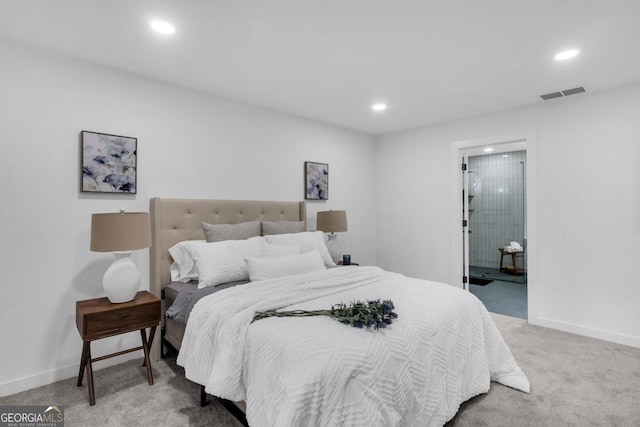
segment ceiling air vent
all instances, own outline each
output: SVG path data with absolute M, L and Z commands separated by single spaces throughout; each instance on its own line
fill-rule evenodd
M 564 95 L 560 92 L 553 92 L 555 93 L 550 93 L 542 95 L 541 96 L 542 99 L 544 100 L 548 100 L 556 98 L 563 97 Z
M 562 93 L 565 97 L 566 96 L 572 95 L 580 93 L 584 93 L 585 91 L 584 87 L 579 87 L 575 88 L 567 90 L 563 90 Z
M 551 99 L 563 97 L 586 92 L 586 90 L 582 87 L 578 87 L 576 88 L 570 89 L 557 92 L 550 93 L 542 95 L 540 96 L 544 100 L 549 100 Z

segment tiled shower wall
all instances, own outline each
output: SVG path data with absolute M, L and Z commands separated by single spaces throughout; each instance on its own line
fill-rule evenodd
M 468 168 L 471 172 L 469 176 L 469 188 L 470 230 L 469 241 L 471 266 L 499 268 L 500 256 L 499 248 L 509 245 L 511 241 L 517 241 L 521 246 L 525 246 L 524 237 L 525 183 L 526 151 L 513 152 L 469 157 Z M 511 264 L 510 258 L 505 257 L 505 266 Z M 518 268 L 524 268 L 520 263 L 523 258 L 519 257 Z

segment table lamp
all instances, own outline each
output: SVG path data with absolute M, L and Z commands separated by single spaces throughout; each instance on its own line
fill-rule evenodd
M 133 300 L 138 290 L 140 282 L 140 272 L 132 260 L 131 255 L 133 250 L 148 248 L 151 244 L 150 222 L 148 212 L 126 212 L 122 209 L 120 213 L 110 213 L 92 214 L 91 237 L 90 250 L 98 252 L 114 252 L 115 259 L 111 265 L 106 271 L 103 278 L 103 288 L 109 300 L 113 303 L 121 303 Z
M 331 210 L 329 211 L 322 211 L 317 213 L 317 230 L 329 233 L 327 244 L 330 254 L 334 262 L 338 262 L 341 256 L 341 251 L 337 241 L 337 237 L 336 232 L 347 232 L 347 222 L 346 211 L 342 210 Z

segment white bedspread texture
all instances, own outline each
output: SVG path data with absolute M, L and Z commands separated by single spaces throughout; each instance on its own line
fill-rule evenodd
M 529 392 L 529 382 L 514 360 L 489 314 L 480 301 L 472 294 L 444 284 L 410 278 L 373 267 L 340 267 L 322 271 L 253 283 L 224 290 L 204 298 L 194 307 L 189 319 L 178 360 L 188 379 L 203 385 L 208 393 L 234 401 L 245 400 L 247 404 L 247 418 L 250 426 L 440 426 L 453 417 L 463 401 L 489 390 L 489 381 L 493 380 L 522 391 Z M 392 299 L 399 317 L 388 328 L 377 331 L 354 328 L 325 316 L 300 318 L 269 318 L 251 323 L 255 312 L 270 309 L 329 309 L 333 303 L 378 299 Z

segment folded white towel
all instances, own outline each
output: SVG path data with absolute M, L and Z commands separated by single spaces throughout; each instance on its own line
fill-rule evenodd
M 524 250 L 517 242 L 511 242 L 512 244 L 504 247 L 504 251 L 508 253 L 523 252 Z M 513 243 L 514 243 L 518 246 L 514 246 Z

